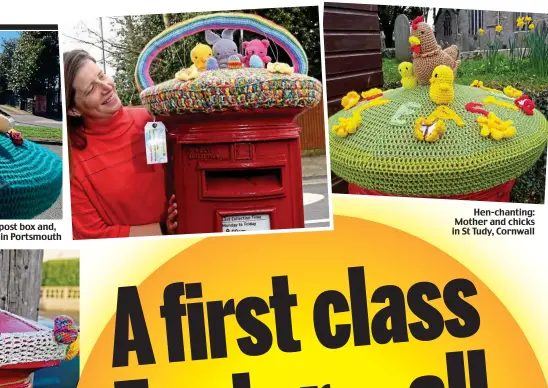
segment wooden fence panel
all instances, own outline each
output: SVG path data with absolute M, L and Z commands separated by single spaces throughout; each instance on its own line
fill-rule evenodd
M 323 100 L 315 107 L 307 111 L 298 117 L 297 121 L 302 130 L 301 133 L 301 151 L 316 150 L 325 150 L 325 130 L 324 109 Z
M 376 87 L 382 87 L 383 83 L 380 28 L 378 16 L 378 6 L 369 4 L 324 3 L 324 45 L 326 61 L 326 75 L 328 110 L 330 116 L 342 108 L 340 104 L 342 97 L 348 92 L 352 90 L 360 92 Z
M 0 309 L 2 309 L 31 320 L 37 320 L 40 295 L 40 289 L 42 273 L 43 254 L 43 250 L 0 250 Z

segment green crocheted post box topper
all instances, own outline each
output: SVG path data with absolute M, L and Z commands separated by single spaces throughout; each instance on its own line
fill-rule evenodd
M 60 195 L 62 186 L 62 161 L 54 152 L 29 140 L 24 140 L 22 145 L 15 145 L 4 133 L 0 133 L 0 219 L 32 219 L 50 208 Z
M 143 103 L 148 106 L 154 115 L 165 115 L 195 113 L 208 113 L 234 110 L 264 108 L 311 107 L 316 105 L 321 101 L 322 93 L 322 84 L 317 80 L 302 74 L 287 74 L 271 72 L 266 69 L 259 69 L 246 68 L 242 69 L 224 69 L 199 72 L 197 77 L 188 81 L 170 80 L 143 90 L 140 95 Z
M 436 110 L 437 106 L 430 99 L 428 86 L 411 89 L 400 88 L 384 94 L 382 98 L 392 102 L 360 111 L 361 122 L 355 133 L 342 137 L 332 131 L 342 117 L 349 117 L 369 101 L 361 102 L 348 110 L 339 112 L 329 118 L 331 166 L 334 173 L 351 183 L 367 189 L 380 191 L 388 194 L 406 196 L 424 196 L 428 197 L 462 195 L 489 189 L 518 177 L 531 168 L 544 151 L 548 137 L 548 124 L 546 118 L 537 110 L 531 115 L 498 104 L 483 104 L 485 97 L 494 96 L 498 101 L 514 105 L 514 100 L 503 95 L 468 86 L 454 85 L 455 100 L 448 105 L 464 122 L 464 126 L 458 126 L 454 120 L 445 120 L 446 130 L 436 142 L 421 141 L 415 135 L 415 121 L 420 117 L 426 118 Z M 516 130 L 515 136 L 497 141 L 480 135 L 481 127 L 476 120 L 480 115 L 464 108 L 471 102 L 482 104 L 485 110 L 495 113 L 503 121 L 511 120 Z

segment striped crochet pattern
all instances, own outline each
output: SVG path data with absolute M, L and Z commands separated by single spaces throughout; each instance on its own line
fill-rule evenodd
M 393 102 L 362 111 L 362 121 L 355 133 L 342 138 L 330 129 L 338 125 L 340 117 L 349 118 L 367 101 L 361 102 L 350 110 L 343 110 L 329 118 L 329 135 L 332 171 L 348 182 L 369 190 L 375 190 L 393 195 L 427 197 L 437 197 L 461 195 L 482 191 L 505 183 L 520 176 L 534 165 L 546 147 L 548 136 L 548 121 L 537 109 L 532 116 L 497 104 L 483 105 L 483 109 L 493 113 L 503 121 L 511 120 L 516 130 L 515 136 L 497 141 L 481 135 L 481 127 L 477 119 L 486 116 L 466 109 L 468 103 L 482 104 L 484 99 L 495 93 L 469 86 L 455 85 L 455 100 L 448 106 L 465 122 L 463 127 L 458 126 L 455 120 L 445 120 L 446 130 L 437 142 L 420 141 L 415 136 L 415 121 L 420 117 L 429 117 L 438 107 L 429 99 L 429 86 L 420 86 L 414 89 L 396 89 L 385 96 Z M 513 102 L 511 98 L 497 93 L 497 99 Z M 414 101 L 413 109 L 399 107 Z
M 137 88 L 141 91 L 154 85 L 153 81 L 150 76 L 150 68 L 153 61 L 161 51 L 187 36 L 208 30 L 216 30 L 229 28 L 237 30 L 241 29 L 263 35 L 278 45 L 288 54 L 297 73 L 308 74 L 308 62 L 306 54 L 303 48 L 296 38 L 286 29 L 269 20 L 257 15 L 241 13 L 216 13 L 198 16 L 181 22 L 165 30 L 150 41 L 141 52 L 136 65 L 135 76 Z
M 211 71 L 200 72 L 197 78 L 188 81 L 170 80 L 142 91 L 140 95 L 143 104 L 148 106 L 154 115 L 162 115 L 196 113 L 210 113 L 231 110 L 266 108 L 301 107 L 311 107 L 317 105 L 322 99 L 322 84 L 317 80 L 302 74 L 286 74 L 270 72 L 266 69 L 223 69 Z
M 25 139 L 22 145 L 15 145 L 10 138 L 0 133 L 0 219 L 31 219 L 39 215 L 52 206 L 61 193 L 62 181 L 62 161 L 54 152 L 31 141 Z

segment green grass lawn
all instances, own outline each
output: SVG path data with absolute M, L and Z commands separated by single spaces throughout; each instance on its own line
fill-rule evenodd
M 31 126 L 20 126 L 18 125 L 14 128 L 21 133 L 24 139 L 35 140 L 39 140 L 62 141 L 62 129 L 60 128 L 39 127 Z

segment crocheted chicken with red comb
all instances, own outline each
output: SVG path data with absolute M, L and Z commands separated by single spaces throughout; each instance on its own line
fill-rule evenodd
M 412 21 L 411 28 L 411 35 L 409 39 L 413 53 L 413 65 L 418 82 L 423 85 L 428 85 L 434 69 L 440 65 L 445 65 L 449 67 L 454 71 L 455 75 L 460 62 L 457 58 L 459 53 L 458 47 L 453 45 L 443 50 L 437 43 L 434 33 L 428 24 L 424 20 L 424 16 L 419 16 Z

